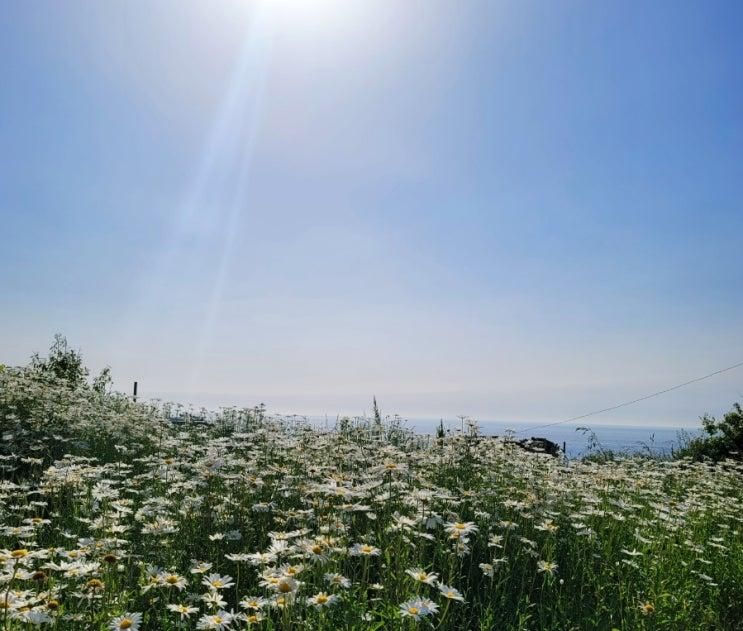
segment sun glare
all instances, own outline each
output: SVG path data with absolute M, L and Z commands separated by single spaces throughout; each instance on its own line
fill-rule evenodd
M 338 0 L 318 0 L 314 1 L 300 0 L 263 0 L 261 7 L 268 11 L 277 28 L 282 30 L 289 29 L 296 34 L 317 32 L 319 30 L 326 32 L 340 28 L 345 24 L 358 18 L 366 3 L 359 2 L 350 2 Z

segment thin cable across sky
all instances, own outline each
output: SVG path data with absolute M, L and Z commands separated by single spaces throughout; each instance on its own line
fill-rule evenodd
M 616 405 L 566 419 L 550 423 L 529 427 L 518 431 L 515 433 L 522 433 L 566 423 L 580 420 L 592 416 L 611 411 L 631 405 L 681 388 L 691 384 L 699 382 L 734 369 L 743 366 L 743 361 L 727 367 L 708 374 L 662 390 Z

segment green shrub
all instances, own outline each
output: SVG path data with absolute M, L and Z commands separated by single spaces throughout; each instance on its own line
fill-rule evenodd
M 727 458 L 738 459 L 743 459 L 743 410 L 739 403 L 735 403 L 732 410 L 724 415 L 723 419 L 718 421 L 715 417 L 705 415 L 701 418 L 704 434 L 696 437 L 683 436 L 684 444 L 678 453 L 678 457 L 690 457 L 695 460 L 711 459 L 717 461 Z
M 65 337 L 57 335 L 46 358 L 34 353 L 28 366 L 19 367 L 4 366 L 0 373 L 0 463 L 11 456 L 15 464 L 11 471 L 6 465 L 0 466 L 0 475 L 11 473 L 16 477 L 35 466 L 46 466 L 66 454 L 94 456 L 101 460 L 112 461 L 119 457 L 118 446 L 157 441 L 163 424 L 163 415 L 151 405 L 134 402 L 125 395 L 110 391 L 111 378 L 107 368 L 89 384 L 88 373 L 80 353 L 69 348 Z

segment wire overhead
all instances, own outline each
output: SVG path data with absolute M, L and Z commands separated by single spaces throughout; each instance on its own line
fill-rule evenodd
M 616 405 L 566 419 L 523 429 L 516 432 L 518 434 L 570 422 L 581 420 L 588 417 L 619 409 L 672 391 L 707 379 L 734 369 L 743 366 L 743 361 L 708 374 L 641 397 Z

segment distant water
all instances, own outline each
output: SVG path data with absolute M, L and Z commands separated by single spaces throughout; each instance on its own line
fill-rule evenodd
M 683 430 L 694 436 L 699 430 L 692 428 L 661 427 L 618 425 L 588 425 L 603 448 L 616 451 L 637 452 L 650 450 L 654 454 L 669 454 L 680 446 L 678 433 Z M 515 430 L 517 439 L 532 437 L 543 437 L 561 445 L 565 443 L 568 456 L 575 457 L 585 454 L 588 450 L 589 434 L 577 431 L 577 427 L 586 427 L 587 425 L 564 424 L 524 431 L 540 423 L 525 424 L 479 421 L 480 433 L 486 435 L 505 435 L 508 429 Z M 410 419 L 404 425 L 422 433 L 435 433 L 440 420 L 428 419 Z M 445 421 L 443 425 L 453 433 L 461 429 L 460 421 L 450 422 Z
M 539 428 L 540 423 L 509 423 L 494 421 L 478 421 L 479 432 L 483 435 L 494 436 L 505 436 L 510 429 L 516 439 L 535 437 L 546 438 L 562 446 L 564 442 L 568 457 L 578 457 L 589 452 L 590 433 L 593 433 L 603 449 L 631 453 L 648 452 L 659 455 L 671 455 L 672 451 L 678 449 L 681 443 L 679 433 L 684 432 L 690 436 L 697 436 L 701 430 L 693 427 L 684 427 L 594 424 L 562 424 Z M 416 432 L 424 434 L 435 434 L 439 424 L 439 419 L 425 418 L 409 418 L 401 421 L 403 426 Z M 312 416 L 300 417 L 317 427 L 334 427 L 336 418 Z M 444 427 L 452 434 L 462 431 L 461 420 L 444 420 Z M 590 427 L 590 432 L 577 431 L 581 428 Z

